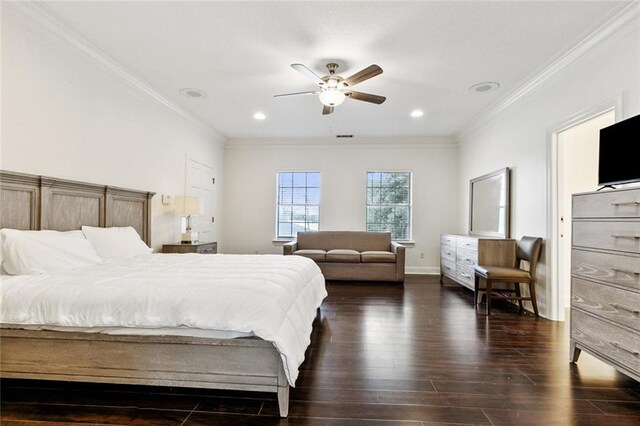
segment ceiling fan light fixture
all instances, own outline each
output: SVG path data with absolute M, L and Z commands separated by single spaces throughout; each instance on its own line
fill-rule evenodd
M 326 106 L 333 107 L 340 105 L 344 100 L 346 96 L 343 92 L 334 88 L 323 89 L 319 96 L 319 98 L 322 104 Z

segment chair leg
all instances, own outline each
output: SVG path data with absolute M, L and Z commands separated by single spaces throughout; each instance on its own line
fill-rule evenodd
M 522 297 L 521 294 L 521 289 L 520 284 L 521 283 L 518 282 L 514 283 L 515 287 L 515 293 L 517 297 Z M 519 309 L 520 307 L 520 313 L 524 312 L 523 301 L 520 299 L 518 299 Z
M 536 317 L 539 317 L 539 313 L 536 300 L 535 286 L 535 282 L 529 282 L 529 287 L 530 291 L 531 301 Z
M 487 279 L 486 282 L 486 299 L 487 297 L 486 304 L 486 312 L 487 316 L 491 316 L 491 311 L 492 291 L 492 284 L 491 280 Z
M 474 284 L 474 306 L 478 304 L 478 300 L 477 299 L 479 291 L 479 279 L 480 279 L 478 275 L 475 275 Z

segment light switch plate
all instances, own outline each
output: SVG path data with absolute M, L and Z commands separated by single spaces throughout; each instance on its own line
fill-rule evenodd
M 163 194 L 162 197 L 162 204 L 165 205 L 170 205 L 171 203 L 171 196 L 169 195 Z

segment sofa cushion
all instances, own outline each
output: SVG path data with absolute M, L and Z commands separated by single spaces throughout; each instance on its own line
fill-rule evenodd
M 293 255 L 297 255 L 306 257 L 311 259 L 317 262 L 324 262 L 326 258 L 326 251 L 322 250 L 314 249 L 304 249 L 302 250 L 298 250 L 293 252 Z
M 335 249 L 327 251 L 326 256 L 326 262 L 339 262 L 360 263 L 361 257 L 359 252 L 355 250 L 347 249 Z
M 361 253 L 361 261 L 364 263 L 396 263 L 396 256 L 394 253 L 387 251 L 365 251 Z

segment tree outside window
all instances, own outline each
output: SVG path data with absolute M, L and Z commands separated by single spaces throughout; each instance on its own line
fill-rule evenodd
M 406 241 L 410 239 L 411 209 L 411 172 L 367 172 L 367 207 L 366 230 L 374 232 L 390 232 L 394 241 Z

